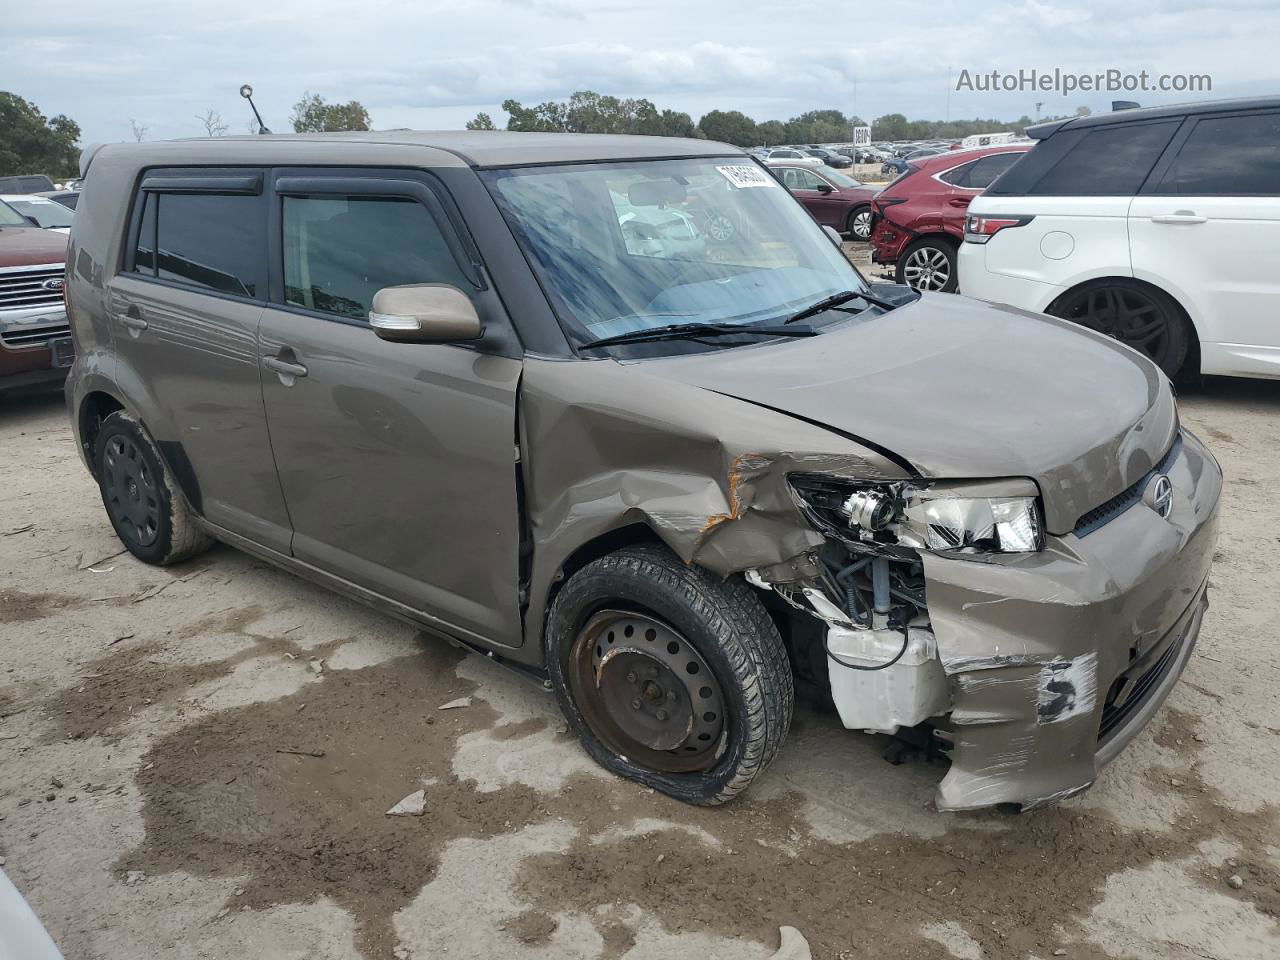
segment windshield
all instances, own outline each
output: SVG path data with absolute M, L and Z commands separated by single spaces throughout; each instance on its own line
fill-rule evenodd
M 6 202 L 20 214 L 31 217 L 43 228 L 60 227 L 70 227 L 75 213 L 60 204 L 47 200 L 25 199 L 13 198 Z
M 16 226 L 29 227 L 30 223 L 19 213 L 4 201 L 0 201 L 0 226 Z
M 775 322 L 835 292 L 868 290 L 848 260 L 769 172 L 745 158 L 699 159 L 598 163 L 493 171 L 484 174 L 494 196 L 535 269 L 571 341 L 578 343 L 680 323 L 753 324 Z

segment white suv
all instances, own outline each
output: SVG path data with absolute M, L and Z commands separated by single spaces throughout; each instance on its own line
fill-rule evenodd
M 1141 109 L 1051 122 L 1027 130 L 1037 145 L 970 205 L 959 260 L 959 286 L 964 295 L 1067 318 L 1110 335 L 1151 356 L 1171 377 L 1181 372 L 1280 378 L 1280 104 L 1278 97 Z

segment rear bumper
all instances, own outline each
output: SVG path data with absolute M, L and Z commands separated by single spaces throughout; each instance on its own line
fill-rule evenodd
M 963 810 L 1011 802 L 1027 809 L 1080 793 L 1094 782 L 1099 771 L 1149 722 L 1185 667 L 1200 628 L 1215 540 L 1221 473 L 1217 463 L 1193 435 L 1185 434 L 1181 450 L 1166 470 L 1174 489 L 1174 508 L 1167 519 L 1140 503 L 1084 536 L 1051 537 L 1043 553 L 991 562 L 925 555 L 926 595 L 942 664 L 952 686 L 952 766 L 938 789 L 938 809 Z
M 965 296 L 992 303 L 1005 304 L 1029 311 L 1042 313 L 1066 288 L 1038 280 L 992 272 L 986 266 L 986 245 L 966 242 L 960 244 L 958 252 L 958 292 Z

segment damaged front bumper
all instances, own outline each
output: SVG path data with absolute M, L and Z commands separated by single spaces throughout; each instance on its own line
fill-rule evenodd
M 1214 546 L 1221 475 L 1218 464 L 1194 436 L 1185 432 L 1180 450 L 1166 470 L 1175 494 L 1168 518 L 1139 503 L 1083 536 L 1051 537 L 1043 553 L 980 562 L 924 555 L 928 606 L 942 665 L 951 683 L 952 766 L 938 789 L 938 809 L 956 811 L 1012 802 L 1026 809 L 1083 792 L 1094 782 L 1101 766 L 1115 757 L 1152 717 L 1186 665 L 1200 628 Z
M 920 552 L 926 609 L 907 633 L 859 629 L 812 589 L 789 593 L 825 621 L 831 694 L 847 728 L 888 732 L 932 718 L 950 749 L 951 765 L 937 792 L 939 810 L 965 810 L 1011 803 L 1027 809 L 1080 793 L 1149 721 L 1175 683 L 1192 651 L 1207 602 L 1207 580 L 1214 547 L 1221 474 L 1217 463 L 1193 435 L 1186 434 L 1163 466 L 1173 488 L 1173 504 L 1167 518 L 1140 502 L 1077 535 L 1048 536 L 1043 551 L 1017 554 Z M 749 574 L 753 582 L 785 593 L 786 587 Z M 888 666 L 888 655 L 900 648 L 899 660 Z M 887 669 L 865 669 L 880 661 Z M 841 663 L 862 663 L 858 671 Z

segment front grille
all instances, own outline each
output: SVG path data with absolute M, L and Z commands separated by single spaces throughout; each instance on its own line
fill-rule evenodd
M 1147 485 L 1153 477 L 1166 471 L 1176 459 L 1181 446 L 1181 438 L 1179 434 L 1161 461 L 1130 487 L 1081 516 L 1076 522 L 1073 532 L 1077 537 L 1083 537 L 1095 531 L 1120 515 L 1139 502 Z
M 1124 680 L 1123 676 L 1117 679 L 1109 690 L 1101 715 L 1098 738 L 1100 742 L 1105 740 L 1128 720 L 1144 703 L 1163 679 L 1181 651 L 1195 619 L 1192 616 L 1174 641 L 1170 643 L 1157 660 L 1142 675 L 1131 681 L 1132 689 L 1123 704 L 1117 706 L 1114 702 Z
M 60 284 L 56 289 L 48 289 L 43 285 L 50 280 L 61 281 L 64 275 L 63 267 L 44 267 L 0 273 L 0 310 L 43 306 L 63 303 L 63 292 Z
M 56 338 L 70 336 L 70 324 L 63 323 L 51 326 L 29 327 L 17 326 L 5 332 L 0 332 L 0 342 L 9 347 L 23 347 L 43 344 Z

